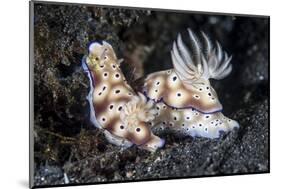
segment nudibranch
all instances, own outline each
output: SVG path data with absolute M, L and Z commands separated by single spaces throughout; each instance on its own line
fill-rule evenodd
M 221 131 L 228 132 L 239 126 L 237 122 L 222 115 L 222 106 L 215 91 L 211 85 L 209 79 L 222 79 L 228 75 L 232 69 L 230 62 L 232 57 L 222 50 L 221 46 L 217 41 L 215 46 L 203 31 L 202 33 L 201 40 L 188 28 L 190 46 L 185 46 L 180 33 L 174 42 L 171 52 L 171 56 L 173 65 L 173 69 L 161 71 L 149 74 L 145 80 L 144 88 L 144 92 L 148 98 L 154 101 L 157 111 L 155 119 L 150 122 L 155 126 L 157 125 L 163 128 L 169 127 L 177 133 L 185 135 L 212 138 L 218 138 Z
M 83 57 L 82 64 L 84 70 L 87 74 L 90 81 L 90 90 L 87 97 L 90 107 L 90 118 L 92 123 L 97 127 L 103 130 L 108 141 L 114 144 L 125 147 L 129 147 L 134 144 L 143 149 L 154 151 L 158 148 L 164 146 L 164 140 L 154 135 L 151 131 L 151 127 L 148 123 L 154 119 L 156 113 L 153 102 L 148 100 L 144 95 L 140 93 L 136 94 L 132 88 L 128 85 L 120 67 L 121 60 L 118 60 L 112 46 L 103 40 L 101 43 L 97 42 L 90 44 L 87 55 Z

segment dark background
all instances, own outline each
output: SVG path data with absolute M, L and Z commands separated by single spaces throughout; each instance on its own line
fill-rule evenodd
M 103 8 L 95 6 L 42 4 L 35 2 L 34 11 L 34 120 L 34 142 L 35 185 L 52 185 L 70 183 L 85 183 L 165 178 L 254 173 L 269 172 L 269 113 L 269 17 L 258 17 L 206 14 L 202 13 L 155 11 L 135 9 L 111 8 Z M 222 80 L 212 82 L 224 107 L 224 115 L 239 121 L 240 129 L 214 140 L 199 138 L 179 138 L 168 132 L 161 133 L 161 137 L 166 138 L 166 144 L 164 148 L 152 153 L 134 147 L 124 150 L 107 142 L 104 137 L 102 132 L 94 127 L 89 121 L 89 106 L 86 98 L 89 88 L 89 83 L 88 79 L 81 69 L 81 59 L 87 52 L 87 47 L 92 40 L 105 40 L 112 44 L 119 58 L 124 58 L 122 68 L 128 80 L 135 86 L 133 80 L 155 71 L 171 68 L 170 48 L 178 33 L 181 32 L 184 38 L 187 28 L 191 28 L 196 33 L 203 31 L 209 35 L 211 39 L 218 40 L 226 51 L 233 56 L 233 71 L 228 77 Z

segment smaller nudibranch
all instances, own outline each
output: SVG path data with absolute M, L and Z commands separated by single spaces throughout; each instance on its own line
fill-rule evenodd
M 141 94 L 136 94 L 133 90 L 127 83 L 125 78 L 120 68 L 120 64 L 121 60 L 118 60 L 112 47 L 109 43 L 102 41 L 101 43 L 95 42 L 89 46 L 89 53 L 82 59 L 82 65 L 87 74 L 90 81 L 90 91 L 87 97 L 90 105 L 90 118 L 92 123 L 97 127 L 103 130 L 108 141 L 119 146 L 128 147 L 134 144 L 141 148 L 151 151 L 154 151 L 158 148 L 164 146 L 164 140 L 153 134 L 148 123 L 154 119 L 155 110 L 153 108 L 153 103 L 147 100 L 145 96 Z
M 169 126 L 176 131 L 185 135 L 197 136 L 211 138 L 215 138 L 219 137 L 221 131 L 228 132 L 239 126 L 237 122 L 226 117 L 222 113 L 222 106 L 215 91 L 211 85 L 208 79 L 221 79 L 229 75 L 232 69 L 230 62 L 232 57 L 222 50 L 220 45 L 217 41 L 215 47 L 204 32 L 202 32 L 203 44 L 189 28 L 188 30 L 190 42 L 190 47 L 185 46 L 183 42 L 180 34 L 174 43 L 171 52 L 171 56 L 174 69 L 156 72 L 151 74 L 146 78 L 144 86 L 144 92 L 148 98 L 154 100 L 158 111 L 155 118 L 151 124 L 156 125 Z

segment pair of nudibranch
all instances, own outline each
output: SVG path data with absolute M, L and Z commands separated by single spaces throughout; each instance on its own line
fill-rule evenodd
M 164 146 L 165 141 L 152 133 L 154 127 L 168 128 L 179 134 L 211 138 L 218 138 L 221 131 L 228 132 L 239 126 L 237 122 L 226 117 L 222 113 L 222 106 L 215 91 L 210 84 L 209 79 L 221 79 L 227 76 L 232 70 L 231 59 L 226 52 L 224 52 L 218 42 L 214 45 L 210 41 L 206 34 L 202 32 L 201 40 L 188 28 L 190 47 L 184 46 L 180 33 L 173 45 L 171 52 L 172 63 L 174 68 L 149 74 L 146 78 L 144 83 L 143 90 L 137 93 L 128 85 L 120 67 L 121 62 L 117 57 L 111 45 L 105 41 L 92 43 L 89 47 L 89 53 L 82 59 L 82 65 L 88 76 L 90 81 L 90 91 L 87 97 L 90 105 L 90 118 L 92 123 L 97 127 L 103 130 L 108 141 L 119 146 L 128 147 L 134 144 L 143 149 L 153 151 Z

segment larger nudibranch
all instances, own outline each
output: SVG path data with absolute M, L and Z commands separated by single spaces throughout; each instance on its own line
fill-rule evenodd
M 191 49 L 184 45 L 180 33 L 171 50 L 171 55 L 174 68 L 169 70 L 156 72 L 149 75 L 146 79 L 144 87 L 144 91 L 148 97 L 156 102 L 157 114 L 152 123 L 154 125 L 168 126 L 178 132 L 185 135 L 197 136 L 211 138 L 215 138 L 219 137 L 221 131 L 228 132 L 239 126 L 237 122 L 226 117 L 222 113 L 222 106 L 215 91 L 211 86 L 209 80 L 210 78 L 217 79 L 221 79 L 227 76 L 232 71 L 231 58 L 222 49 L 218 41 L 214 47 L 206 34 L 202 32 L 202 38 L 204 43 L 200 42 L 190 29 L 188 29 L 189 37 L 191 45 Z
M 119 66 L 121 61 L 118 60 L 112 47 L 107 42 L 103 41 L 102 43 L 95 42 L 90 45 L 88 55 L 83 58 L 82 65 L 84 69 L 88 74 L 90 82 L 90 91 L 87 97 L 90 105 L 91 122 L 97 127 L 104 130 L 105 136 L 111 143 L 122 146 L 128 147 L 134 144 L 141 148 L 153 151 L 164 145 L 164 141 L 152 133 L 147 123 L 154 119 L 155 112 L 152 101 L 147 101 L 146 97 L 140 93 L 137 95 L 127 83 L 123 74 Z

